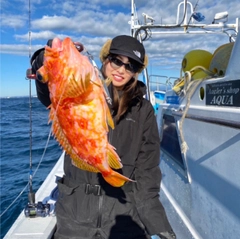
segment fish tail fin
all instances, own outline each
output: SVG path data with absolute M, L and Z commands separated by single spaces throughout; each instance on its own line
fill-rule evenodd
M 115 187 L 119 187 L 123 186 L 125 182 L 132 181 L 130 182 L 135 182 L 135 181 L 128 178 L 113 170 L 111 170 L 111 172 L 109 174 L 103 175 L 103 177 L 105 180 L 106 181 L 111 185 Z

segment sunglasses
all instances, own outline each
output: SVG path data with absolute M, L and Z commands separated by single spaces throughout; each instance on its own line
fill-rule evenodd
M 125 63 L 123 62 L 115 56 L 108 55 L 108 59 L 111 65 L 114 69 L 117 69 L 124 65 L 127 72 L 134 73 L 138 72 L 140 68 L 139 65 L 137 65 L 130 63 Z

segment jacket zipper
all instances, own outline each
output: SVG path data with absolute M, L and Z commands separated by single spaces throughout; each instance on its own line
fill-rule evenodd
M 100 228 L 101 227 L 102 217 L 102 209 L 103 199 L 103 195 L 100 195 L 99 198 L 99 204 L 98 217 L 97 224 L 97 228 Z
M 98 204 L 99 208 L 98 213 L 97 228 L 100 228 L 101 227 L 102 217 L 102 211 L 103 199 L 103 195 L 98 196 L 99 198 L 99 206 Z M 109 129 L 108 138 L 109 143 L 111 143 L 112 139 L 113 130 L 111 129 Z

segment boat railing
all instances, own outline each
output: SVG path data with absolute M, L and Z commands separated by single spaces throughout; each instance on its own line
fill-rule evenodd
M 142 13 L 144 20 L 143 24 L 139 24 L 139 21 L 134 0 L 132 0 L 132 10 L 131 21 L 129 22 L 131 26 L 131 33 L 133 37 L 139 38 L 142 42 L 150 38 L 154 35 L 165 34 L 191 34 L 189 33 L 197 34 L 219 34 L 223 33 L 228 35 L 231 39 L 231 41 L 235 41 L 236 36 L 238 32 L 239 22 L 239 18 L 236 18 L 236 23 L 227 23 L 228 19 L 228 11 L 216 13 L 214 17 L 212 22 L 208 24 L 198 22 L 202 21 L 201 16 L 196 16 L 191 2 L 187 0 L 185 0 L 179 3 L 177 11 L 176 23 L 165 24 L 159 23 L 155 23 L 155 18 L 145 13 Z M 232 33 L 228 32 L 232 29 Z M 183 10 L 183 12 L 180 11 Z
M 173 85 L 174 85 L 174 81 L 175 81 L 179 78 L 175 77 L 171 77 L 159 75 L 150 75 L 149 78 L 149 83 L 150 91 L 163 91 L 165 92 L 171 89 L 172 89 Z
M 149 78 L 149 82 L 150 96 L 149 98 L 155 110 L 156 115 L 157 114 L 159 105 L 164 102 L 166 93 L 169 90 L 171 90 L 174 84 L 174 82 L 179 78 L 175 77 L 171 77 L 159 75 L 150 75 Z

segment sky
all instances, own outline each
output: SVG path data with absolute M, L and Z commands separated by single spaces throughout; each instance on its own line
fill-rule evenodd
M 37 49 L 44 47 L 48 39 L 58 37 L 62 39 L 66 37 L 70 37 L 75 41 L 81 42 L 93 57 L 100 68 L 99 53 L 101 48 L 106 40 L 122 34 L 129 35 L 131 34 L 129 21 L 131 20 L 131 0 L 90 0 L 83 0 L 79 1 L 71 0 L 0 0 L 1 15 L 0 30 L 1 34 L 0 43 L 0 97 L 25 96 L 36 95 L 34 79 L 30 82 L 26 77 L 26 71 L 30 67 L 30 58 Z M 229 42 L 229 38 L 227 34 L 178 34 L 170 35 L 166 33 L 157 35 L 152 31 L 147 31 L 150 35 L 150 39 L 143 41 L 149 60 L 148 71 L 149 75 L 162 75 L 170 77 L 180 77 L 181 62 L 185 54 L 191 50 L 196 49 L 202 49 L 213 53 L 216 48 L 225 43 Z M 182 1 L 176 0 L 167 1 L 165 0 L 135 0 L 135 2 L 139 23 L 144 24 L 143 12 L 154 19 L 154 24 L 176 24 L 176 22 L 181 21 L 183 10 L 183 5 L 180 6 L 179 20 L 177 18 L 177 14 L 178 4 Z M 240 0 L 194 0 L 192 3 L 195 12 L 200 12 L 205 18 L 200 24 L 211 24 L 216 13 L 227 11 L 229 15 L 227 23 L 236 23 L 236 18 L 240 16 Z M 191 14 L 188 12 L 189 19 Z

